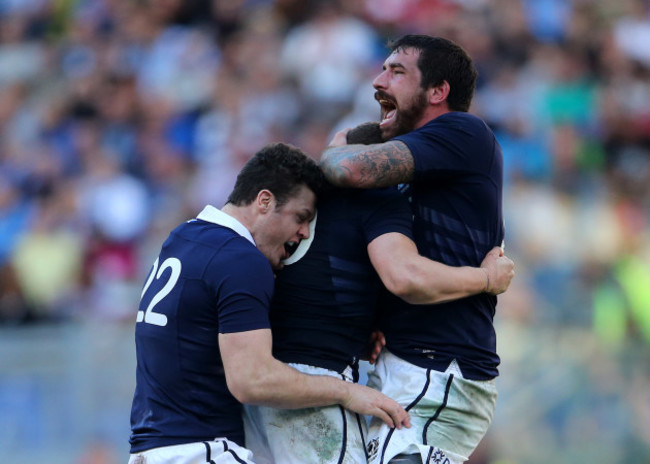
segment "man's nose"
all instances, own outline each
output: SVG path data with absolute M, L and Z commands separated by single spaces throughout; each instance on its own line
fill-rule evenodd
M 372 84 L 374 88 L 378 90 L 381 89 L 385 89 L 386 87 L 386 78 L 385 80 L 386 73 L 387 72 L 383 71 L 374 79 Z
M 309 238 L 309 223 L 306 223 L 302 224 L 298 231 L 298 234 L 301 239 L 305 239 Z

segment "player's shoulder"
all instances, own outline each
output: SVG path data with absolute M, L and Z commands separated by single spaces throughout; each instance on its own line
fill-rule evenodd
M 226 228 L 226 232 L 221 231 L 220 235 L 221 241 L 213 244 L 214 249 L 219 257 L 220 262 L 224 262 L 236 267 L 252 267 L 256 268 L 270 266 L 268 260 L 254 244 L 246 238 Z
M 205 259 L 210 259 L 215 256 L 219 256 L 219 261 L 254 265 L 258 266 L 268 261 L 264 256 L 248 238 L 244 237 L 235 231 L 227 227 L 199 220 L 190 220 L 175 229 L 171 234 L 187 242 L 187 246 L 194 248 L 195 254 Z
M 482 118 L 467 112 L 448 112 L 434 119 L 422 127 L 423 131 L 422 135 L 424 138 L 431 137 L 446 137 L 454 139 L 465 139 L 465 141 L 474 140 L 478 143 L 478 141 L 487 142 L 494 138 L 493 131 Z
M 234 266 L 251 267 L 255 269 L 262 267 L 268 267 L 270 270 L 270 264 L 268 260 L 261 251 L 246 239 L 242 237 L 234 237 L 233 239 L 223 246 L 220 250 L 220 254 L 223 255 L 226 261 L 231 262 Z
M 227 244 L 230 246 L 244 249 L 249 248 L 253 244 L 234 230 L 228 227 L 222 225 L 196 219 L 191 219 L 178 227 L 172 232 L 187 240 L 191 241 L 207 248 L 215 249 L 219 249 Z
M 246 238 L 235 233 L 230 235 L 211 250 L 206 250 L 206 257 L 208 261 L 206 271 L 208 275 L 222 276 L 227 275 L 232 282 L 240 282 L 258 286 L 273 286 L 273 270 L 268 260 L 258 248 Z

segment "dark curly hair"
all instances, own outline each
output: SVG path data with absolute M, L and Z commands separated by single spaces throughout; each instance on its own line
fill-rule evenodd
M 249 160 L 238 174 L 235 185 L 228 199 L 228 203 L 238 206 L 247 205 L 254 201 L 260 190 L 266 189 L 273 193 L 276 199 L 278 208 L 282 206 L 294 195 L 301 185 L 305 185 L 317 195 L 321 193 L 324 183 L 324 176 L 317 163 L 298 148 L 292 145 L 278 142 L 265 145 Z

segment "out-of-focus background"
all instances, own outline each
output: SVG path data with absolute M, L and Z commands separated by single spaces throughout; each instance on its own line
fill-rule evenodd
M 0 463 L 125 464 L 128 454 L 129 412 L 134 383 L 133 329 L 141 285 L 163 239 L 180 222 L 193 217 L 207 203 L 221 207 L 240 167 L 264 142 L 292 142 L 317 159 L 335 129 L 379 118 L 371 83 L 386 56 L 385 41 L 405 33 L 423 33 L 455 39 L 469 51 L 481 74 L 472 111 L 492 125 L 505 156 L 506 253 L 516 261 L 517 275 L 508 293 L 500 297 L 496 319 L 502 359 L 498 411 L 489 432 L 470 462 L 476 464 L 650 463 L 650 2 L 633 0 L 0 0 Z

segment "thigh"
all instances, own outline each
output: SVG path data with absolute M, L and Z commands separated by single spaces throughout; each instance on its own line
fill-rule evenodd
M 367 462 L 365 447 L 367 432 L 367 425 L 364 418 L 337 405 L 328 407 L 299 409 L 291 410 L 245 405 L 243 415 L 247 448 L 253 452 L 257 464 L 304 464 L 309 463 L 330 464 L 358 464 Z M 327 375 L 351 381 L 350 371 L 346 370 L 342 374 L 327 369 L 301 364 L 289 364 L 294 368 L 304 373 L 312 375 Z
M 370 377 L 370 384 L 379 389 L 388 396 L 396 399 L 410 413 L 412 426 L 408 429 L 391 429 L 373 418 L 369 430 L 368 453 L 372 463 L 385 463 L 398 454 L 420 454 L 424 461 L 459 463 L 466 461 L 486 432 L 492 417 L 496 402 L 496 389 L 493 382 L 479 382 L 463 379 L 459 372 L 439 372 L 414 366 L 388 353 L 379 363 Z
M 246 443 L 259 464 L 300 464 L 309 463 L 336 464 L 341 463 L 356 464 L 366 462 L 365 446 L 366 428 L 365 421 L 358 415 L 350 412 L 339 406 L 286 410 L 257 406 L 246 406 L 245 420 L 246 426 Z
M 235 443 L 226 439 L 216 439 L 212 441 L 198 442 L 157 448 L 130 455 L 129 464 L 204 464 L 208 463 L 219 464 L 257 464 L 253 460 L 251 451 L 238 445 Z

